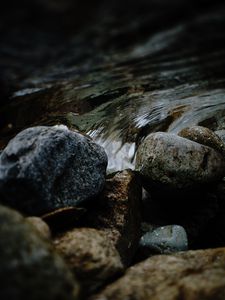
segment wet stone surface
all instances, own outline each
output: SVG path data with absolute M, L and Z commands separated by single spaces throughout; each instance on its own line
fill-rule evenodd
M 159 184 L 163 187 L 170 189 L 178 189 L 193 188 L 198 185 L 209 184 L 221 179 L 225 173 L 225 161 L 222 155 L 211 148 L 178 136 L 174 134 L 160 132 L 149 134 L 138 148 L 136 162 L 136 170 L 139 171 L 144 181 L 144 186 L 147 190 L 151 190 L 151 185 L 155 185 Z
M 0 158 L 0 186 L 1 202 L 13 207 L 29 215 L 40 215 L 59 208 L 70 206 L 77 206 L 82 205 L 87 201 L 93 200 L 101 191 L 104 187 L 107 162 L 107 157 L 103 148 L 93 142 L 88 138 L 76 132 L 71 131 L 64 126 L 47 127 L 42 126 L 27 129 L 18 134 L 7 146 L 4 150 Z
M 149 253 L 158 253 L 160 254 L 165 253 L 169 253 L 181 251 L 187 251 L 188 249 L 188 244 L 187 235 L 184 228 L 178 225 L 166 225 L 168 226 L 159 227 L 150 232 L 148 232 L 144 235 L 141 238 L 139 244 L 139 248 L 148 249 Z

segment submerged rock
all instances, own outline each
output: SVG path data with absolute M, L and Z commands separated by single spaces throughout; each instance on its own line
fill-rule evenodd
M 148 299 L 155 300 L 160 299 L 175 300 L 180 299 L 191 300 L 195 300 L 199 299 L 204 300 L 223 300 L 225 297 L 225 248 L 214 249 L 182 252 L 182 253 L 171 255 L 158 255 L 150 258 L 145 261 L 130 268 L 123 277 L 110 285 L 97 295 L 91 298 L 93 300 L 144 300 Z
M 212 183 L 222 178 L 225 173 L 225 162 L 222 155 L 213 149 L 209 147 L 200 144 L 178 136 L 174 134 L 160 132 L 149 134 L 137 150 L 136 168 L 142 176 L 144 181 L 144 187 L 149 191 L 151 184 L 160 184 L 161 187 L 176 189 L 181 188 L 192 188 L 202 184 Z
M 182 226 L 176 225 L 169 225 L 165 226 L 159 227 L 143 235 L 139 243 L 139 248 L 149 252 L 149 254 L 161 253 L 169 253 L 181 251 L 186 251 L 188 248 L 188 244 L 187 235 L 185 230 Z
M 40 126 L 27 129 L 21 132 L 13 139 L 9 143 L 0 157 L 0 188 L 1 202 L 17 209 L 29 215 L 39 215 L 62 207 L 71 206 L 77 206 L 97 196 L 104 186 L 107 161 L 107 157 L 103 148 L 96 144 L 86 137 L 76 132 L 70 131 L 64 126 L 60 126 L 48 127 Z
M 117 275 L 124 269 L 119 254 L 105 232 L 91 228 L 76 228 L 56 238 L 54 242 L 56 249 L 62 254 L 69 266 L 73 270 L 81 285 L 81 291 L 82 295 L 87 295 L 93 293 L 107 281 Z
M 52 248 L 38 233 L 19 213 L 0 205 L 0 266 L 0 298 L 13 300 L 24 299 L 28 299 L 37 300 L 44 299 L 48 300 L 63 299 L 73 300 L 77 299 L 78 291 L 78 285 L 74 278 L 61 258 L 54 252 Z

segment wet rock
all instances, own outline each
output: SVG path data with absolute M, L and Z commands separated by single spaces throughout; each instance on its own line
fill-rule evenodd
M 212 148 L 224 155 L 225 153 L 225 145 L 222 139 L 215 133 L 211 130 L 205 127 L 201 126 L 193 126 L 182 129 L 178 134 L 178 135 L 182 137 L 183 137 L 198 143 Z
M 97 196 L 103 188 L 105 180 L 105 173 L 107 162 L 107 157 L 103 149 L 86 137 L 76 132 L 70 131 L 64 126 L 58 126 L 50 127 L 40 126 L 27 129 L 21 132 L 13 139 L 9 143 L 0 157 L 0 186 L 1 202 L 13 207 L 29 215 L 39 215 L 60 208 L 68 206 L 77 206 Z
M 138 170 L 143 178 L 144 186 L 148 191 L 151 185 L 158 184 L 162 187 L 175 189 L 184 188 L 192 188 L 197 186 L 200 184 L 206 184 L 214 182 L 218 180 L 224 176 L 225 168 L 225 163 L 222 155 L 211 148 L 189 140 L 178 136 L 174 134 L 160 132 L 149 134 L 138 149 L 136 161 L 136 170 Z
M 141 237 L 139 244 L 139 251 L 143 251 L 146 253 L 144 254 L 149 253 L 149 255 L 158 253 L 160 254 L 167 253 L 171 253 L 181 251 L 186 251 L 188 248 L 188 244 L 187 235 L 185 230 L 182 226 L 176 225 L 168 225 L 166 226 L 158 227 L 152 231 L 148 232 Z
M 87 295 L 92 293 L 102 286 L 105 282 L 119 274 L 124 269 L 119 254 L 105 232 L 91 228 L 78 228 L 68 232 L 55 239 L 54 243 L 57 250 L 62 254 L 69 266 L 73 271 L 81 284 L 81 291 L 82 295 Z
M 179 299 L 194 300 L 200 299 L 203 300 L 212 300 L 216 299 L 221 300 L 225 299 L 225 248 L 214 249 L 182 252 L 182 253 L 171 255 L 158 255 L 150 258 L 130 268 L 123 277 L 105 288 L 101 293 L 91 298 L 93 300 L 144 300 L 149 299 L 153 300 L 160 299 L 175 300 Z
M 225 130 L 223 129 L 224 130 L 219 130 L 215 131 L 215 133 L 218 137 L 219 135 L 219 137 L 225 144 Z
M 51 237 L 51 232 L 49 227 L 41 218 L 37 217 L 27 217 L 26 220 L 27 221 L 34 226 L 37 231 L 39 232 L 42 237 L 46 239 L 50 239 Z
M 78 291 L 78 285 L 74 278 L 61 258 L 55 253 L 50 245 L 44 240 L 40 236 L 30 223 L 24 219 L 19 213 L 0 205 L 0 266 L 0 298 L 13 300 L 22 299 L 27 299 L 29 294 L 29 299 L 35 300 L 44 299 L 69 299 L 73 300 L 77 299 Z
M 135 173 L 130 170 L 125 170 L 112 175 L 106 180 L 106 184 L 101 196 L 98 206 L 90 210 L 89 214 L 85 217 L 85 221 L 84 225 L 97 228 L 105 231 L 115 246 L 121 256 L 123 262 L 125 265 L 129 265 L 136 251 L 141 234 L 140 230 L 141 224 L 141 185 Z

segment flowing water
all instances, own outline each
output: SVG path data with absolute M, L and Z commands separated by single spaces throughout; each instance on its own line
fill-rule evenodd
M 8 101 L 0 110 L 1 140 L 2 147 L 18 131 L 29 126 L 63 123 L 78 129 L 89 135 L 104 147 L 109 157 L 108 171 L 134 167 L 136 149 L 143 138 L 149 133 L 159 131 L 177 132 L 187 126 L 195 124 L 206 126 L 214 130 L 225 128 L 225 5 L 219 4 L 214 6 L 198 10 L 188 7 L 188 12 L 181 8 L 145 10 L 124 14 L 116 17 L 108 11 L 100 12 L 91 26 L 84 26 L 81 31 L 60 38 L 51 32 L 44 33 L 40 28 L 35 31 L 35 37 L 27 30 L 21 32 L 16 30 L 11 30 L 11 38 L 5 37 L 1 51 L 0 64 L 8 78 L 16 83 Z M 22 50 L 18 51 L 19 44 Z

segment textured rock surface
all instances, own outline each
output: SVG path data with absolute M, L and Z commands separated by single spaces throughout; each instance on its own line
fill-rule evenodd
M 152 231 L 148 232 L 141 237 L 139 244 L 139 248 L 141 248 L 148 249 L 149 253 L 169 253 L 187 250 L 188 246 L 187 234 L 186 234 L 185 230 L 182 226 L 176 225 L 169 225 L 165 226 L 159 227 Z
M 116 247 L 121 256 L 122 260 L 125 265 L 129 264 L 137 248 L 140 237 L 140 230 L 141 218 L 140 214 L 141 210 L 141 187 L 139 181 L 136 176 L 135 173 L 130 170 L 125 170 L 115 174 L 110 178 L 107 179 L 105 188 L 101 196 L 100 202 L 96 208 L 93 208 L 85 218 L 85 224 L 105 231 Z
M 107 280 L 111 279 L 116 275 L 120 274 L 123 268 L 119 254 L 105 232 L 99 230 L 88 228 L 79 228 L 68 232 L 55 239 L 54 243 L 57 250 L 62 254 L 69 266 L 73 271 L 80 282 L 82 295 L 91 294 L 104 284 Z
M 13 207 L 27 214 L 37 215 L 66 206 L 75 206 L 98 195 L 104 186 L 107 161 L 106 155 L 103 149 L 86 137 L 76 132 L 70 131 L 64 126 L 47 127 L 41 126 L 27 129 L 18 134 L 7 146 L 0 157 L 0 186 L 1 202 Z
M 182 137 L 183 137 L 201 144 L 212 148 L 224 155 L 225 153 L 225 145 L 223 141 L 219 136 L 211 130 L 205 127 L 199 126 L 193 126 L 182 129 L 178 134 L 178 135 Z
M 148 299 L 155 300 L 161 299 L 172 300 L 182 299 L 189 300 L 223 300 L 225 297 L 225 248 L 217 248 L 219 249 L 192 251 L 185 252 L 173 255 L 162 255 L 152 257 L 128 270 L 124 277 L 107 287 L 102 292 L 91 299 L 98 300 L 144 300 Z
M 211 148 L 178 136 L 174 134 L 171 134 L 160 132 L 149 135 L 143 142 L 137 150 L 136 168 L 141 174 L 146 182 L 145 183 L 145 188 L 148 189 L 150 183 L 160 183 L 160 184 L 170 188 L 190 188 L 200 184 L 211 183 L 223 177 L 225 170 L 225 163 L 222 155 Z
M 42 240 L 40 236 L 34 228 L 18 213 L 10 209 L 0 206 L 0 266 L 0 298 L 13 300 L 26 299 L 29 294 L 29 299 L 36 300 L 44 299 L 49 300 L 62 299 L 69 299 L 73 300 L 77 299 L 78 285 L 62 259 L 55 253 L 50 245 L 46 241 Z

